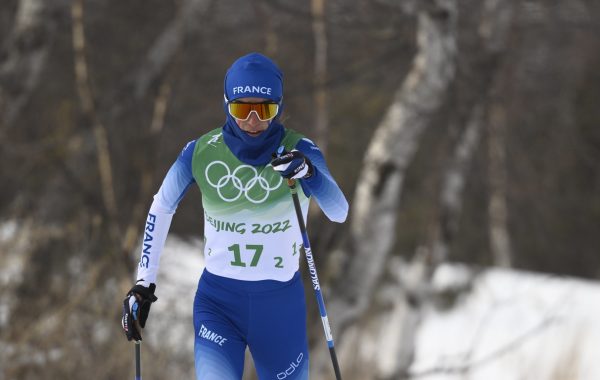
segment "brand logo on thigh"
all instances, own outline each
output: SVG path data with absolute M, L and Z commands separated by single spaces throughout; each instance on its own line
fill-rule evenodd
M 304 356 L 304 355 L 301 351 L 295 361 L 292 361 L 287 369 L 277 374 L 277 380 L 281 380 L 285 379 L 293 374 L 297 368 L 299 368 Z

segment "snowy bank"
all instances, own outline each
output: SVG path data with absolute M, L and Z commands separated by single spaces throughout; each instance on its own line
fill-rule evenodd
M 425 314 L 417 336 L 415 361 L 410 371 L 418 377 L 429 380 L 479 379 L 492 380 L 521 379 L 550 380 L 587 380 L 600 379 L 600 362 L 596 359 L 600 348 L 600 326 L 597 322 L 600 311 L 600 284 L 578 279 L 499 269 L 488 269 L 476 277 L 471 291 L 465 294 L 455 307 L 445 311 L 429 309 Z M 452 286 L 454 278 L 459 281 L 463 277 L 464 267 L 454 265 L 445 265 L 438 270 L 434 279 L 434 286 L 443 287 Z

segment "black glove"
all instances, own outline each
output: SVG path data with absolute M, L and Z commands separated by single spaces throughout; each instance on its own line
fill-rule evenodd
M 281 146 L 277 153 L 273 155 L 273 159 L 271 161 L 271 166 L 285 178 L 291 179 L 309 178 L 314 172 L 314 167 L 310 160 L 301 152 L 295 149 L 290 152 L 286 152 Z
M 123 303 L 122 322 L 123 329 L 129 341 L 133 340 L 140 341 L 142 340 L 141 333 L 141 329 L 145 327 L 145 324 L 149 314 L 151 304 L 157 300 L 157 298 L 154 294 L 156 287 L 154 283 L 153 283 L 148 287 L 138 284 L 132 287 L 126 296 Z

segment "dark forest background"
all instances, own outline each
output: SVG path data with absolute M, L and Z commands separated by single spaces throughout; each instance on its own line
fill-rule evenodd
M 591 0 L 547 1 L 460 1 L 316 0 L 303 2 L 280 0 L 237 1 L 187 0 L 3 0 L 0 4 L 0 195 L 0 265 L 7 269 L 12 255 L 19 254 L 26 270 L 13 281 L 3 281 L 0 296 L 11 302 L 0 320 L 0 379 L 74 378 L 83 373 L 95 373 L 94 378 L 121 378 L 131 374 L 129 349 L 119 331 L 120 299 L 131 286 L 145 214 L 163 177 L 185 144 L 224 123 L 222 97 L 224 72 L 237 57 L 255 50 L 273 57 L 284 73 L 285 125 L 306 134 L 323 148 L 332 172 L 351 204 L 350 220 L 344 225 L 331 224 L 319 212 L 310 212 L 309 230 L 323 280 L 337 290 L 347 285 L 336 267 L 351 268 L 353 259 L 360 256 L 357 230 L 377 222 L 378 213 L 359 219 L 357 189 L 371 169 L 381 177 L 371 190 L 374 199 L 385 199 L 386 173 L 402 172 L 400 191 L 393 193 L 390 255 L 409 263 L 425 254 L 427 263 L 460 262 L 479 267 L 497 266 L 598 280 L 600 276 L 600 36 L 600 3 Z M 391 135 L 387 147 L 377 150 L 373 143 L 376 132 L 385 129 L 394 106 L 411 111 L 410 91 L 420 94 L 437 85 L 441 88 L 428 96 L 436 100 L 411 120 L 424 127 L 412 136 L 413 149 L 403 165 L 393 160 L 402 155 L 403 134 Z M 202 236 L 203 215 L 199 191 L 191 189 L 179 207 L 170 232 L 185 238 Z M 439 67 L 449 69 L 445 77 L 424 83 L 418 70 L 437 64 L 418 55 L 440 58 Z M 428 55 L 434 38 L 446 39 L 450 54 Z M 377 151 L 384 165 L 373 166 L 368 151 Z M 103 328 L 111 339 L 96 338 L 95 328 Z M 155 378 L 170 378 L 157 365 Z M 445 248 L 441 257 L 435 253 L 441 239 Z M 329 252 L 338 252 L 344 259 L 328 259 Z M 31 358 L 32 347 L 44 359 Z M 436 38 L 435 27 L 448 28 Z M 343 320 L 349 323 L 361 319 L 355 315 Z M 363 206 L 377 211 L 376 203 Z M 353 295 L 342 295 L 350 303 Z

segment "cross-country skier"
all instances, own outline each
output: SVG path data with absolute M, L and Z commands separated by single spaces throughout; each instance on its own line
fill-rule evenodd
M 237 59 L 226 73 L 224 84 L 224 105 L 226 120 L 224 125 L 187 144 L 167 174 L 149 210 L 136 283 L 124 299 L 122 325 L 129 340 L 141 340 L 140 327 L 144 328 L 151 304 L 158 299 L 154 294 L 160 255 L 166 239 L 173 214 L 190 185 L 196 183 L 201 190 L 204 213 L 205 246 L 204 251 L 206 267 L 201 275 L 193 307 L 195 334 L 195 363 L 197 380 L 226 380 L 242 378 L 245 350 L 249 347 L 260 379 L 307 379 L 309 366 L 307 339 L 305 298 L 299 270 L 299 261 L 302 239 L 294 207 L 285 178 L 295 178 L 303 190 L 298 192 L 305 220 L 310 198 L 314 198 L 329 220 L 343 223 L 348 213 L 348 203 L 328 170 L 323 155 L 314 143 L 295 131 L 284 128 L 279 119 L 283 106 L 283 84 L 281 70 L 268 58 L 256 52 Z M 271 155 L 281 146 L 291 153 L 275 158 Z

